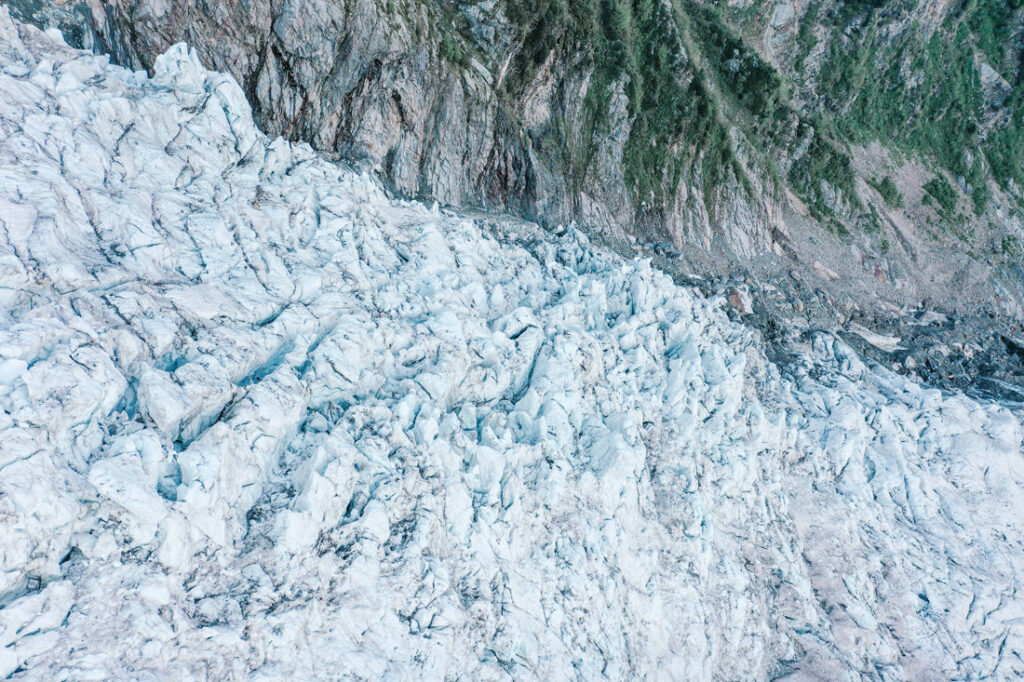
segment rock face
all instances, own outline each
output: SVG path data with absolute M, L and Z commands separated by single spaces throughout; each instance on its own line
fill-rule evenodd
M 453 206 L 507 211 L 549 225 L 579 223 L 618 245 L 667 243 L 684 254 L 679 269 L 717 277 L 747 270 L 788 287 L 786 273 L 794 267 L 837 301 L 842 299 L 885 318 L 893 309 L 935 307 L 950 312 L 1024 318 L 1019 261 L 1024 254 L 1021 204 L 1024 169 L 1024 81 L 1020 78 L 1022 13 L 1013 0 L 980 0 L 976 3 L 745 0 L 723 4 L 696 0 L 642 1 L 487 0 L 473 4 L 417 0 L 249 0 L 241 3 L 203 0 L 14 0 L 14 15 L 42 26 L 59 26 L 72 43 L 111 55 L 117 64 L 153 71 L 155 57 L 180 40 L 192 45 L 206 66 L 231 74 L 240 82 L 261 128 L 369 168 L 399 194 Z
M 757 335 L 725 315 L 726 301 L 679 287 L 644 260 L 624 260 L 571 229 L 557 235 L 511 219 L 475 219 L 388 197 L 375 179 L 324 160 L 307 146 L 261 135 L 236 81 L 204 69 L 197 54 L 179 43 L 154 61 L 152 80 L 12 22 L 0 6 L 0 627 L 0 675 L 17 679 L 177 678 L 572 679 L 881 679 L 1018 678 L 1024 674 L 1024 622 L 1018 572 L 1024 545 L 1024 429 L 1019 409 L 943 394 L 863 362 L 847 346 L 826 334 L 814 335 L 786 377 L 767 358 Z
M 543 13 L 548 9 L 520 3 L 513 6 L 494 1 L 452 5 L 417 0 L 257 0 L 245 3 L 210 3 L 191 0 L 98 3 L 46 8 L 52 13 L 34 15 L 21 3 L 13 3 L 38 24 L 57 23 L 84 45 L 111 53 L 119 63 L 152 70 L 155 56 L 181 40 L 193 46 L 208 67 L 231 73 L 243 85 L 257 121 L 267 133 L 307 141 L 316 148 L 365 163 L 401 194 L 463 207 L 508 210 L 528 218 L 567 224 L 574 220 L 606 230 L 619 239 L 629 232 L 656 241 L 688 242 L 709 248 L 716 240 L 749 257 L 770 242 L 770 232 L 781 220 L 775 197 L 757 176 L 735 173 L 740 164 L 705 177 L 698 147 L 712 136 L 716 145 L 726 150 L 728 130 L 716 127 L 711 111 L 681 112 L 688 105 L 699 109 L 707 104 L 679 102 L 681 115 L 701 119 L 708 131 L 694 130 L 694 138 L 653 129 L 641 147 L 675 145 L 692 167 L 676 167 L 657 157 L 663 153 L 641 156 L 638 174 L 657 176 L 641 193 L 623 158 L 635 127 L 636 103 L 626 94 L 633 87 L 629 74 L 606 66 L 599 49 Z M 661 75 L 680 80 L 679 97 L 697 76 L 684 60 Z M 682 37 L 674 32 L 662 39 L 669 52 L 684 54 Z M 665 8 L 654 6 L 649 21 L 673 21 Z M 759 191 L 745 191 L 741 184 L 753 182 Z M 536 43 L 548 40 L 562 42 L 545 48 Z M 557 35 L 542 35 L 548 23 Z M 703 96 L 697 85 L 689 96 Z

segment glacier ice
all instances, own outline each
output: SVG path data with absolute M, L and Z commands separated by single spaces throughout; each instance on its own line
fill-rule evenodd
M 318 157 L 308 147 L 261 135 L 234 80 L 206 70 L 184 45 L 159 58 L 152 80 L 12 22 L 0 6 L 0 675 L 23 679 L 342 678 L 369 679 L 923 679 L 1024 677 L 1024 607 L 1016 571 L 1024 568 L 1024 468 L 1020 410 L 933 390 L 864 362 L 838 340 L 819 334 L 784 372 L 770 363 L 756 334 L 728 318 L 718 298 L 705 299 L 642 261 L 623 261 L 570 229 L 554 234 L 506 217 L 465 216 L 388 198 L 373 179 Z

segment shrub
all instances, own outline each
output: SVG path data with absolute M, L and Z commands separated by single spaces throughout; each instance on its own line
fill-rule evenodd
M 886 176 L 880 179 L 876 178 L 871 184 L 879 193 L 888 205 L 892 207 L 897 207 L 902 206 L 902 196 L 898 188 L 890 176 Z
M 945 178 L 940 176 L 936 176 L 923 185 L 923 189 L 935 200 L 946 217 L 950 217 L 955 210 L 957 202 L 957 193 Z

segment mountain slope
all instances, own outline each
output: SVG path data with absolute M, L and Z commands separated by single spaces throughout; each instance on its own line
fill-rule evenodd
M 1023 548 L 1024 467 L 1020 410 L 940 393 L 863 362 L 841 342 L 819 333 L 784 376 L 767 358 L 758 334 L 728 318 L 722 301 L 679 287 L 644 260 L 625 261 L 570 229 L 557 235 L 507 218 L 470 218 L 388 198 L 375 180 L 319 158 L 309 147 L 262 136 L 235 81 L 202 68 L 196 53 L 177 45 L 155 62 L 152 81 L 12 23 L 0 7 L 0 302 L 0 444 L 3 573 L 0 577 L 0 672 L 19 678 L 328 677 L 618 678 L 662 675 L 681 679 L 1011 677 L 1023 675 L 1024 631 L 1016 567 Z
M 506 211 L 550 226 L 573 222 L 622 253 L 657 255 L 659 265 L 692 281 L 693 274 L 728 288 L 746 279 L 767 332 L 810 310 L 808 326 L 848 332 L 852 321 L 901 339 L 919 367 L 939 362 L 930 379 L 956 388 L 991 389 L 979 376 L 1021 384 L 1018 363 L 1006 354 L 1002 339 L 1021 334 L 1023 317 L 1021 193 L 1021 9 L 1001 0 L 854 2 L 827 0 L 738 0 L 734 2 L 505 0 L 468 3 L 431 0 L 259 0 L 243 3 L 147 0 L 114 2 L 14 0 L 13 13 L 40 26 L 59 26 L 74 44 L 108 54 L 119 64 L 152 70 L 155 57 L 180 40 L 193 46 L 206 66 L 230 73 L 241 83 L 260 129 L 294 139 L 373 171 L 393 193 L 455 207 Z M 914 318 L 936 311 L 949 316 L 953 330 L 921 335 Z M 965 351 L 946 361 L 945 348 L 982 347 L 984 362 Z M 905 367 L 903 354 L 887 353 L 889 366 Z

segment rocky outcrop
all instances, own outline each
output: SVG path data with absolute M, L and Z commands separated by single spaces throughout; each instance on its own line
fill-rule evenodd
M 1022 11 L 997 0 L 969 4 L 913 2 L 894 7 L 870 1 L 737 0 L 726 6 L 690 0 L 664 2 L 491 0 L 475 3 L 442 3 L 435 0 L 250 0 L 241 4 L 206 0 L 18 0 L 10 5 L 16 17 L 60 28 L 71 43 L 110 54 L 115 62 L 152 71 L 155 57 L 180 40 L 194 47 L 206 67 L 228 72 L 241 84 L 260 127 L 374 171 L 397 194 L 464 208 L 506 211 L 547 224 L 579 223 L 624 248 L 647 244 L 677 256 L 665 268 L 721 277 L 740 272 L 783 287 L 791 302 L 819 291 L 842 319 L 847 305 L 881 318 L 909 308 L 1003 315 L 1016 322 L 1024 313 L 1019 263 L 1024 250 L 1021 204 L 1024 87 L 1018 81 Z M 809 287 L 792 283 L 791 270 L 809 281 Z
M 536 53 L 537 26 L 513 24 L 504 2 L 454 6 L 411 0 L 313 0 L 222 3 L 188 0 L 97 3 L 57 7 L 15 2 L 12 9 L 37 23 L 61 26 L 72 42 L 110 53 L 116 62 L 152 70 L 154 57 L 181 40 L 194 47 L 208 67 L 229 72 L 242 84 L 260 125 L 269 133 L 310 142 L 316 148 L 368 166 L 401 194 L 458 206 L 505 210 L 549 223 L 579 222 L 601 228 L 616 239 L 635 234 L 646 240 L 710 246 L 717 241 L 747 257 L 765 246 L 781 214 L 770 192 L 746 191 L 747 179 L 728 169 L 711 187 L 697 148 L 690 150 L 696 161 L 663 181 L 657 198 L 641 195 L 629 185 L 623 157 L 632 133 L 636 106 L 627 95 L 629 75 L 600 73 L 603 56 L 584 42 Z M 673 144 L 690 147 L 700 142 L 679 134 Z M 676 70 L 681 78 L 695 78 L 686 65 Z M 677 36 L 675 51 L 685 52 Z M 716 227 L 731 226 L 720 235 Z

